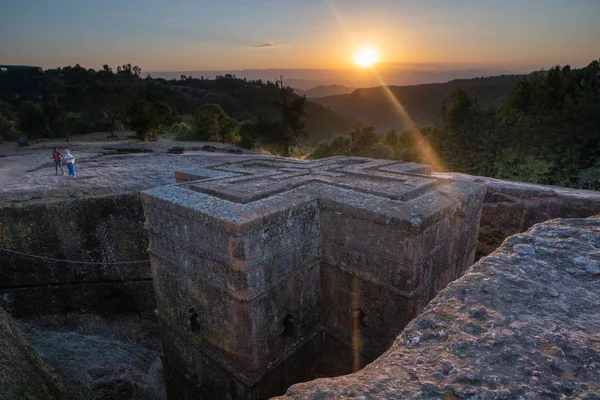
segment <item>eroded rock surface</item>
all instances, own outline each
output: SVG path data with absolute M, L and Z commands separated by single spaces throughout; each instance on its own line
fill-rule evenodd
M 152 290 L 152 277 L 147 254 L 147 236 L 143 226 L 143 211 L 138 194 L 120 195 L 73 200 L 48 204 L 40 203 L 17 204 L 7 205 L 0 201 L 0 299 L 0 305 L 14 317 L 19 318 L 35 315 L 75 312 L 94 312 L 106 314 L 140 313 L 154 317 L 155 302 Z
M 511 235 L 525 231 L 535 224 L 556 218 L 586 218 L 600 213 L 600 192 L 594 191 L 573 189 L 561 187 L 503 180 L 456 173 L 437 173 L 433 175 L 458 180 L 478 183 L 486 187 L 486 194 L 481 215 L 481 224 L 478 241 L 477 258 L 488 255 L 501 245 L 505 238 Z
M 493 399 L 554 399 L 567 398 L 600 399 L 600 217 L 585 219 L 555 220 L 536 225 L 526 233 L 512 236 L 494 253 L 478 262 L 460 279 L 452 283 L 435 298 L 420 316 L 410 323 L 389 350 L 377 360 L 357 373 L 332 379 L 321 379 L 292 386 L 281 399 L 335 399 L 355 397 L 365 399 L 454 399 L 462 398 Z
M 18 327 L 8 314 L 0 307 L 0 400 L 24 399 L 39 400 L 62 399 L 64 395 L 64 389 L 61 382 L 50 368 L 42 359 L 32 346 L 27 341 Z
M 25 336 L 39 353 L 54 369 L 65 384 L 66 394 L 59 399 L 74 400 L 106 400 L 119 399 L 142 400 L 166 400 L 160 355 L 161 351 L 155 323 L 134 315 L 105 318 L 90 314 L 64 314 L 39 317 L 20 320 L 19 324 Z

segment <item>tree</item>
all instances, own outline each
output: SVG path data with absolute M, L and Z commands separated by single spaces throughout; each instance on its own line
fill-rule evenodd
M 132 65 L 128 63 L 117 67 L 117 75 L 121 76 L 127 80 L 131 80 L 135 78 L 139 78 L 141 74 L 141 68 L 137 66 L 132 66 Z
M 276 84 L 279 89 L 279 98 L 273 104 L 277 110 L 279 121 L 279 130 L 274 132 L 270 136 L 266 138 L 268 142 L 276 145 L 282 148 L 283 152 L 283 156 L 289 156 L 289 150 L 291 146 L 295 145 L 300 138 L 307 136 L 304 126 L 303 118 L 305 113 L 306 96 L 299 97 L 294 94 L 292 88 L 284 85 L 282 75 L 279 80 L 276 80 Z
M 123 85 L 119 85 L 109 67 L 106 64 L 101 72 L 101 80 L 89 90 L 92 94 L 90 107 L 98 108 L 103 113 L 103 118 L 106 122 L 107 126 L 110 131 L 110 138 L 116 137 L 115 132 L 122 117 L 126 103 L 125 93 L 127 88 Z
M 365 157 L 369 156 L 371 147 L 379 141 L 380 137 L 373 127 L 362 127 L 354 130 L 350 132 L 351 148 L 351 154 Z
M 325 140 L 320 142 L 317 147 L 309 156 L 312 159 L 317 159 L 335 156 L 347 156 L 351 155 L 351 141 L 349 137 L 345 136 L 336 136 L 330 141 Z
M 310 153 L 309 157 L 312 159 L 319 159 L 326 158 L 331 156 L 331 146 L 330 141 L 326 140 L 324 140 L 319 142 L 316 148 Z
M 44 114 L 44 117 L 50 129 L 52 136 L 60 136 L 60 135 L 57 129 L 57 123 L 60 118 L 62 114 L 62 109 L 59 104 L 56 98 L 52 98 L 54 99 L 44 102 L 42 106 Z
M 4 115 L 0 114 L 0 142 L 5 139 L 8 140 L 13 140 L 18 138 L 20 133 L 17 129 L 15 122 L 8 119 Z
M 153 112 L 157 119 L 157 123 L 153 125 L 150 132 L 151 134 L 151 139 L 154 140 L 161 134 L 170 128 L 174 125 L 180 122 L 180 119 L 176 112 L 171 107 L 168 103 L 159 101 L 151 102 Z
M 19 118 L 21 130 L 31 139 L 36 139 L 44 136 L 49 130 L 49 128 L 44 115 L 43 109 L 41 105 L 30 101 L 26 101 L 21 103 L 19 111 Z
M 347 156 L 351 155 L 351 150 L 352 146 L 350 138 L 346 136 L 336 136 L 331 140 L 330 145 L 330 156 Z
M 237 122 L 228 116 L 221 106 L 217 104 L 207 104 L 200 107 L 195 114 L 195 120 L 196 136 L 197 140 L 217 140 L 224 144 L 227 141 L 232 141 L 237 126 Z
M 398 141 L 398 137 L 395 130 L 392 129 L 385 134 L 381 142 L 393 149 L 397 149 L 399 144 Z
M 0 101 L 0 142 L 4 139 L 9 140 L 13 140 L 18 138 L 21 134 L 17 127 L 18 123 L 18 116 L 10 104 Z
M 474 174 L 482 174 L 486 175 L 493 174 L 494 168 L 494 162 L 503 144 L 498 140 L 498 133 L 495 110 L 489 109 L 483 109 L 465 92 L 459 89 L 455 91 L 445 103 L 441 113 L 441 118 L 435 131 L 436 135 L 429 138 L 441 159 L 442 163 L 446 169 Z
M 136 133 L 136 137 L 141 141 L 144 141 L 155 127 L 159 125 L 159 120 L 154 111 L 152 104 L 144 98 L 140 96 L 136 96 L 130 101 L 125 118 L 125 126 Z
M 239 146 L 249 149 L 257 147 L 264 142 L 269 144 L 269 138 L 276 136 L 281 130 L 281 126 L 278 121 L 270 120 L 260 115 L 256 121 L 244 121 L 239 127 L 240 140 L 238 143 Z
M 379 159 L 394 159 L 394 152 L 392 148 L 385 144 L 381 143 L 376 143 L 370 148 L 370 152 L 369 156 L 372 158 Z

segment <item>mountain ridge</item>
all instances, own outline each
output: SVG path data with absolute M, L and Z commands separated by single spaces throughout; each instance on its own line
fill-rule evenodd
M 311 102 L 319 104 L 342 115 L 350 116 L 357 119 L 367 126 L 372 126 L 381 132 L 393 129 L 400 131 L 407 129 L 409 124 L 406 119 L 399 115 L 397 106 L 389 98 L 389 93 L 402 105 L 413 122 L 420 126 L 432 123 L 439 115 L 446 99 L 457 89 L 462 89 L 484 107 L 496 107 L 501 105 L 514 85 L 519 81 L 523 79 L 528 75 L 501 75 L 488 77 L 465 79 L 457 79 L 444 83 L 432 83 L 403 86 L 387 86 L 388 91 L 382 86 L 371 88 L 359 88 L 350 93 L 315 98 L 311 98 Z

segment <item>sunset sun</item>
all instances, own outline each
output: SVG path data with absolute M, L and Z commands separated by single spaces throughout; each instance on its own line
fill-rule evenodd
M 379 61 L 379 56 L 376 50 L 372 48 L 362 48 L 355 53 L 354 58 L 355 63 L 364 68 L 371 67 Z

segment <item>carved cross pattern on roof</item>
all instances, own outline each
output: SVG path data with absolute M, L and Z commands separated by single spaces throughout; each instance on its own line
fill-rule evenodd
M 198 173 L 179 173 L 179 180 L 190 181 L 204 179 L 190 185 L 189 189 L 238 203 L 248 203 L 313 183 L 321 183 L 396 200 L 408 200 L 437 184 L 440 180 L 412 174 L 428 174 L 432 171 L 428 166 L 394 161 L 341 157 L 337 157 L 318 161 L 308 162 L 274 159 L 260 159 L 214 166 L 209 168 L 215 173 L 207 175 L 206 170 Z

